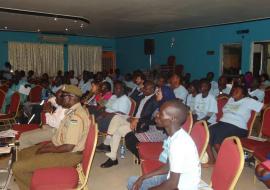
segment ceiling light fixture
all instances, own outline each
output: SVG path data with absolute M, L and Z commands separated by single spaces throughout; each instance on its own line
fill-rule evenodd
M 31 10 L 17 9 L 5 7 L 0 7 L 0 12 L 16 14 L 27 15 L 37 16 L 44 17 L 48 17 L 53 18 L 56 22 L 59 18 L 63 19 L 74 20 L 83 22 L 87 24 L 90 24 L 90 21 L 86 18 L 81 16 L 77 16 L 69 15 L 60 14 L 45 12 L 33 11 Z

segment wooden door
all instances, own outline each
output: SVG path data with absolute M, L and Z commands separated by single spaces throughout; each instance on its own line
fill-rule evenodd
M 115 71 L 116 67 L 116 56 L 114 52 L 112 51 L 103 51 L 102 56 L 102 71 L 109 73 L 113 73 Z

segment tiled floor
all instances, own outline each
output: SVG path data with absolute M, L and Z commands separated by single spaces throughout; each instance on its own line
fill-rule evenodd
M 106 169 L 100 168 L 99 165 L 104 162 L 108 158 L 102 153 L 96 153 L 92 167 L 90 176 L 89 181 L 89 189 L 94 190 L 108 190 L 106 189 L 115 190 L 126 190 L 126 186 L 128 177 L 134 175 L 140 175 L 140 166 L 133 164 L 133 157 L 128 151 L 125 159 L 119 159 L 119 165 Z M 245 167 L 237 185 L 236 190 L 266 190 L 267 188 L 259 181 L 254 185 L 253 180 L 254 168 Z M 208 183 L 211 175 L 211 168 L 209 169 L 202 169 L 202 178 Z M 18 190 L 16 183 L 12 180 L 11 185 L 10 183 L 9 189 L 14 190 Z

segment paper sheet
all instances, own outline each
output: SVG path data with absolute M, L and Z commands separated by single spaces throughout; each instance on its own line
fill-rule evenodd
M 19 89 L 19 93 L 26 95 L 29 95 L 31 88 L 32 87 L 25 88 L 25 86 L 24 85 L 20 85 Z

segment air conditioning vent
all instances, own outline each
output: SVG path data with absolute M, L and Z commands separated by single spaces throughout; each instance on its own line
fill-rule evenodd
M 41 42 L 57 43 L 66 43 L 68 40 L 68 38 L 64 36 L 48 35 L 40 35 L 39 39 L 40 39 Z

